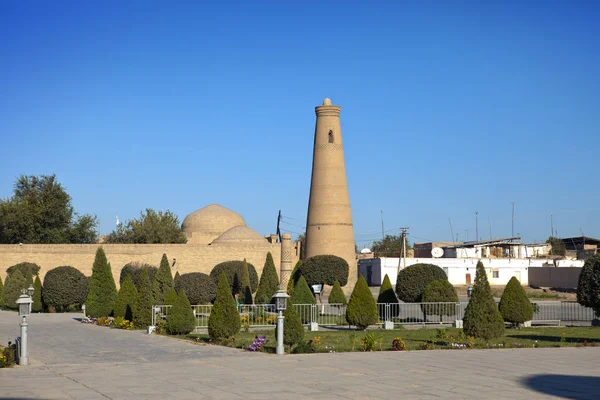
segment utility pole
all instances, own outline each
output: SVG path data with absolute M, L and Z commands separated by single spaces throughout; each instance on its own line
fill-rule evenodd
M 491 219 L 488 215 L 489 228 L 490 234 L 490 240 L 492 240 L 492 232 Z
M 554 237 L 553 220 L 553 216 L 554 215 L 550 214 L 550 219 L 551 229 L 551 233 L 550 237 Z
M 512 202 L 512 222 L 511 237 L 514 237 L 514 214 L 515 202 Z
M 410 228 L 406 227 L 404 228 L 400 228 L 402 232 L 403 257 L 403 268 L 406 268 L 406 236 L 407 230 Z
M 450 227 L 451 233 L 451 237 L 453 241 L 454 239 L 454 235 L 453 231 L 450 216 L 448 219 Z M 456 245 L 456 242 L 455 243 Z
M 476 239 L 475 239 L 477 243 L 479 241 L 478 228 L 478 212 L 475 212 L 476 220 Z
M 385 239 L 384 234 L 384 227 L 383 214 L 383 210 L 381 210 L 381 218 L 382 234 L 382 240 L 384 240 Z

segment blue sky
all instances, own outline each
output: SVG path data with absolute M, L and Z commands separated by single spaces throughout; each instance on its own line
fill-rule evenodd
M 397 234 L 400 226 L 410 226 L 411 241 L 451 240 L 448 216 L 460 240 L 475 238 L 475 211 L 479 212 L 479 237 L 488 239 L 491 220 L 493 238 L 511 235 L 511 202 L 515 201 L 515 231 L 529 241 L 543 241 L 550 235 L 550 213 L 559 236 L 600 236 L 600 190 L 595 177 L 600 136 L 600 7 L 594 2 L 519 2 L 492 6 L 466 1 L 432 2 L 175 2 L 37 2 L 0 2 L 0 198 L 10 197 L 15 179 L 20 174 L 55 174 L 72 196 L 76 211 L 98 215 L 101 233 L 112 231 L 117 213 L 122 221 L 138 216 L 142 209 L 173 210 L 180 218 L 210 203 L 219 203 L 242 214 L 250 226 L 263 234 L 274 232 L 278 209 L 287 217 L 282 227 L 294 233 L 303 231 L 309 192 L 315 107 L 327 96 L 341 107 L 346 163 L 357 243 L 360 248 L 381 237 L 381 209 L 387 233 Z

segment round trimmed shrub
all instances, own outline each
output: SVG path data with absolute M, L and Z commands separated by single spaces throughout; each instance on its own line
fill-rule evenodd
M 345 295 L 342 289 L 341 288 L 340 283 L 336 280 L 329 295 L 328 299 L 328 303 L 331 304 L 341 304 L 345 305 L 347 304 L 347 300 Z
M 187 334 L 194 330 L 196 326 L 196 320 L 189 301 L 184 290 L 182 290 L 179 294 L 175 303 L 172 307 L 166 319 L 165 326 L 166 329 L 169 334 L 176 334 L 178 335 Z
M 409 303 L 417 302 L 421 302 L 423 294 L 428 284 L 435 280 L 447 280 L 447 277 L 445 273 L 439 266 L 432 264 L 419 263 L 407 267 L 401 270 L 398 274 L 396 285 L 396 293 L 399 300 Z
M 209 275 L 198 272 L 194 272 L 181 275 L 175 284 L 175 289 L 178 293 L 184 290 L 190 303 L 194 305 L 209 304 L 214 301 L 216 294 L 216 286 L 214 280 Z
M 526 321 L 530 321 L 532 319 L 534 312 L 534 306 L 529 300 L 525 291 L 516 277 L 512 277 L 509 281 L 503 292 L 499 305 L 499 310 L 505 322 L 509 322 L 518 325 Z
M 422 302 L 427 303 L 454 303 L 452 304 L 422 304 L 421 307 L 422 311 L 427 315 L 439 315 L 441 320 L 442 316 L 451 316 L 456 314 L 456 304 L 458 301 L 458 297 L 454 287 L 447 279 L 431 281 L 427 286 L 422 297 Z
M 378 312 L 377 305 L 363 275 L 360 275 L 351 295 L 346 311 L 346 319 L 350 325 L 357 326 L 358 329 L 363 330 L 369 326 L 378 322 Z
M 304 276 L 308 284 L 311 285 L 325 284 L 330 286 L 334 285 L 335 281 L 339 282 L 340 286 L 344 286 L 348 283 L 349 265 L 343 258 L 332 255 L 318 255 L 309 258 L 304 261 L 300 269 L 300 273 Z
M 216 284 L 219 282 L 221 273 L 225 273 L 233 295 L 241 294 L 242 292 L 244 261 L 227 261 L 216 265 L 212 270 L 210 274 Z M 252 293 L 256 292 L 258 285 L 258 275 L 254 266 L 249 263 L 245 263 L 247 264 L 250 283 Z
M 158 268 L 149 264 L 137 262 L 131 262 L 123 266 L 120 273 L 120 285 L 122 285 L 127 275 L 130 275 L 137 290 L 139 291 L 141 286 L 141 273 L 143 269 L 147 270 L 149 278 L 151 284 L 153 284 Z
M 21 271 L 22 275 L 27 279 L 27 275 L 32 277 L 38 274 L 40 270 L 40 266 L 34 263 L 28 262 L 22 262 L 7 268 L 7 274 L 10 275 L 17 269 Z
M 45 274 L 42 291 L 42 297 L 44 304 L 57 310 L 66 310 L 67 306 L 74 305 L 79 306 L 85 302 L 88 294 L 89 284 L 88 278 L 75 268 L 70 266 L 61 266 L 50 270 Z

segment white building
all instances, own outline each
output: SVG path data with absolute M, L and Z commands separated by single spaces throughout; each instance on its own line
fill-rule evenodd
M 547 266 L 558 267 L 583 267 L 583 260 L 559 260 L 511 259 L 437 258 L 405 258 L 406 266 L 421 263 L 435 264 L 444 270 L 448 277 L 449 282 L 455 285 L 468 285 L 474 283 L 477 262 L 481 261 L 485 268 L 490 285 L 506 285 L 511 277 L 515 276 L 523 285 L 528 285 L 528 268 Z M 386 274 L 394 286 L 398 271 L 404 267 L 404 259 L 383 257 L 358 260 L 358 272 L 364 276 L 370 286 L 380 286 Z

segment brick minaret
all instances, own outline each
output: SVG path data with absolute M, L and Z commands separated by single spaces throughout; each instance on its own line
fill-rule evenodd
M 340 124 L 340 107 L 332 105 L 330 99 L 326 98 L 321 106 L 315 107 L 316 117 L 316 122 L 313 157 L 312 176 L 306 230 L 306 258 L 316 255 L 331 254 L 344 258 L 350 266 L 348 281 L 344 291 L 352 290 L 357 279 L 357 266 L 351 209 L 346 176 L 342 135 Z

